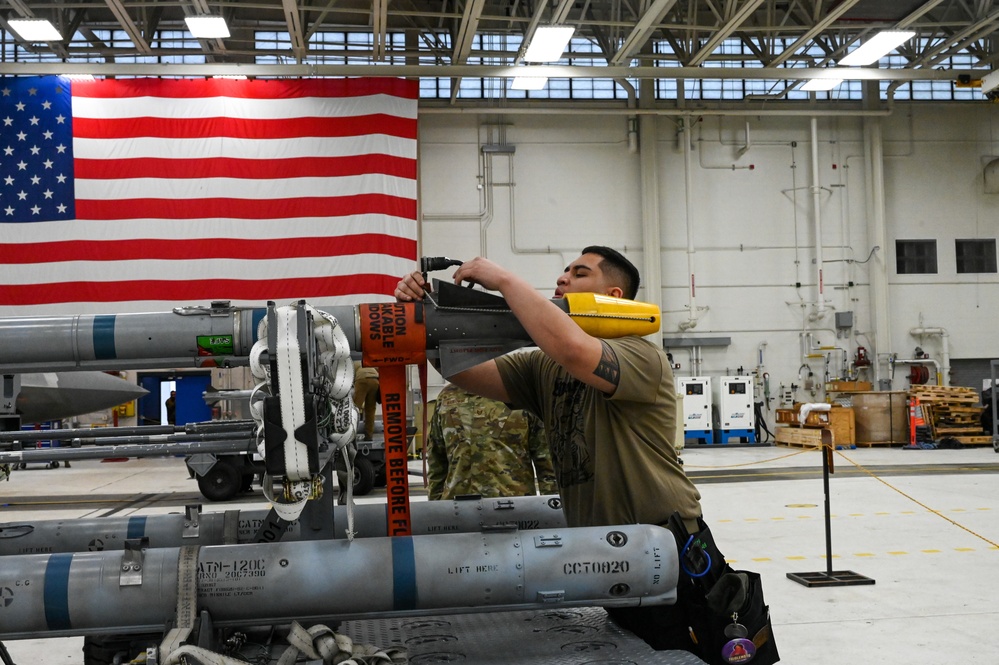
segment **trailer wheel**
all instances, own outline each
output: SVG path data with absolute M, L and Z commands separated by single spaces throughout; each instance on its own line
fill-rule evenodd
M 354 484 L 353 493 L 357 496 L 362 496 L 367 494 L 374 488 L 375 473 L 373 465 L 371 461 L 362 455 L 357 455 L 354 461 Z
M 138 634 L 134 635 L 101 635 L 85 636 L 83 645 L 84 665 L 111 665 L 118 663 L 129 662 L 148 648 L 159 644 L 163 636 L 156 634 Z
M 199 491 L 210 501 L 226 501 L 232 499 L 239 493 L 243 483 L 241 471 L 235 465 L 224 459 L 219 459 L 204 475 L 198 478 Z

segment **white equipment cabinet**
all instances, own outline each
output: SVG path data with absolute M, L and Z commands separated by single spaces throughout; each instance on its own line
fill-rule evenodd
M 677 391 L 683 400 L 682 410 L 684 415 L 684 440 L 698 440 L 705 444 L 710 444 L 714 442 L 712 420 L 712 384 L 711 377 L 677 377 Z
M 723 376 L 718 379 L 715 397 L 718 413 L 719 443 L 727 443 L 734 438 L 745 438 L 747 443 L 755 443 L 755 416 L 753 400 L 754 390 L 753 376 Z

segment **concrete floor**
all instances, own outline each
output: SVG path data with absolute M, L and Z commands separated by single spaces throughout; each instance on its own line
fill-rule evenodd
M 831 486 L 832 569 L 874 578 L 875 585 L 808 588 L 788 579 L 786 573 L 826 571 L 823 499 L 820 454 L 793 448 L 716 446 L 688 448 L 683 455 L 687 469 L 703 493 L 704 514 L 731 564 L 761 572 L 783 663 L 817 665 L 859 663 L 934 665 L 941 663 L 992 664 L 999 662 L 991 637 L 999 619 L 999 610 L 993 600 L 999 580 L 999 457 L 989 446 L 950 450 L 906 450 L 898 448 L 864 448 L 837 452 Z M 83 516 L 167 512 L 198 499 L 196 484 L 187 478 L 182 459 L 170 458 L 108 463 L 93 461 L 74 462 L 72 468 L 46 469 L 38 465 L 14 472 L 9 482 L 0 483 L 0 524 Z M 15 663 L 82 663 L 81 638 L 7 641 L 6 645 Z M 206 504 L 206 510 L 225 510 L 248 503 Z M 383 491 L 360 499 L 365 502 L 385 500 Z M 424 493 L 414 478 L 414 500 L 421 500 Z M 170 509 L 156 504 L 178 494 Z M 121 500 L 113 508 L 104 495 Z

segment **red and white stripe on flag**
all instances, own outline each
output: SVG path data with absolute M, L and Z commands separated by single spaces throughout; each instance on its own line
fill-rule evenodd
M 0 188 L 0 315 L 148 311 L 224 299 L 247 306 L 303 299 L 322 304 L 349 304 L 389 300 L 399 276 L 412 270 L 416 254 L 417 167 L 417 83 L 399 78 L 276 81 L 126 79 L 56 84 L 54 91 L 72 95 L 72 174 L 55 174 L 46 150 L 56 156 L 58 137 L 38 126 L 56 122 L 52 104 L 36 99 L 47 87 L 25 84 L 26 79 L 0 79 L 0 116 L 26 122 L 26 141 L 13 134 L 4 137 L 10 151 L 24 150 L 28 158 L 12 162 L 9 191 Z M 46 220 L 44 205 L 69 177 L 74 185 L 74 198 Z M 23 209 L 13 204 L 5 216 L 4 201 L 19 199 Z M 45 188 L 45 176 L 64 176 Z

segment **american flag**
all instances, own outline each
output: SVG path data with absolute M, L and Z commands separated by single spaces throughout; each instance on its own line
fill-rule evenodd
M 0 78 L 0 315 L 150 311 L 222 299 L 244 306 L 304 299 L 319 304 L 350 304 L 388 300 L 400 275 L 411 271 L 416 254 L 416 139 L 417 83 L 401 79 L 229 80 L 130 79 L 73 82 L 61 77 Z

